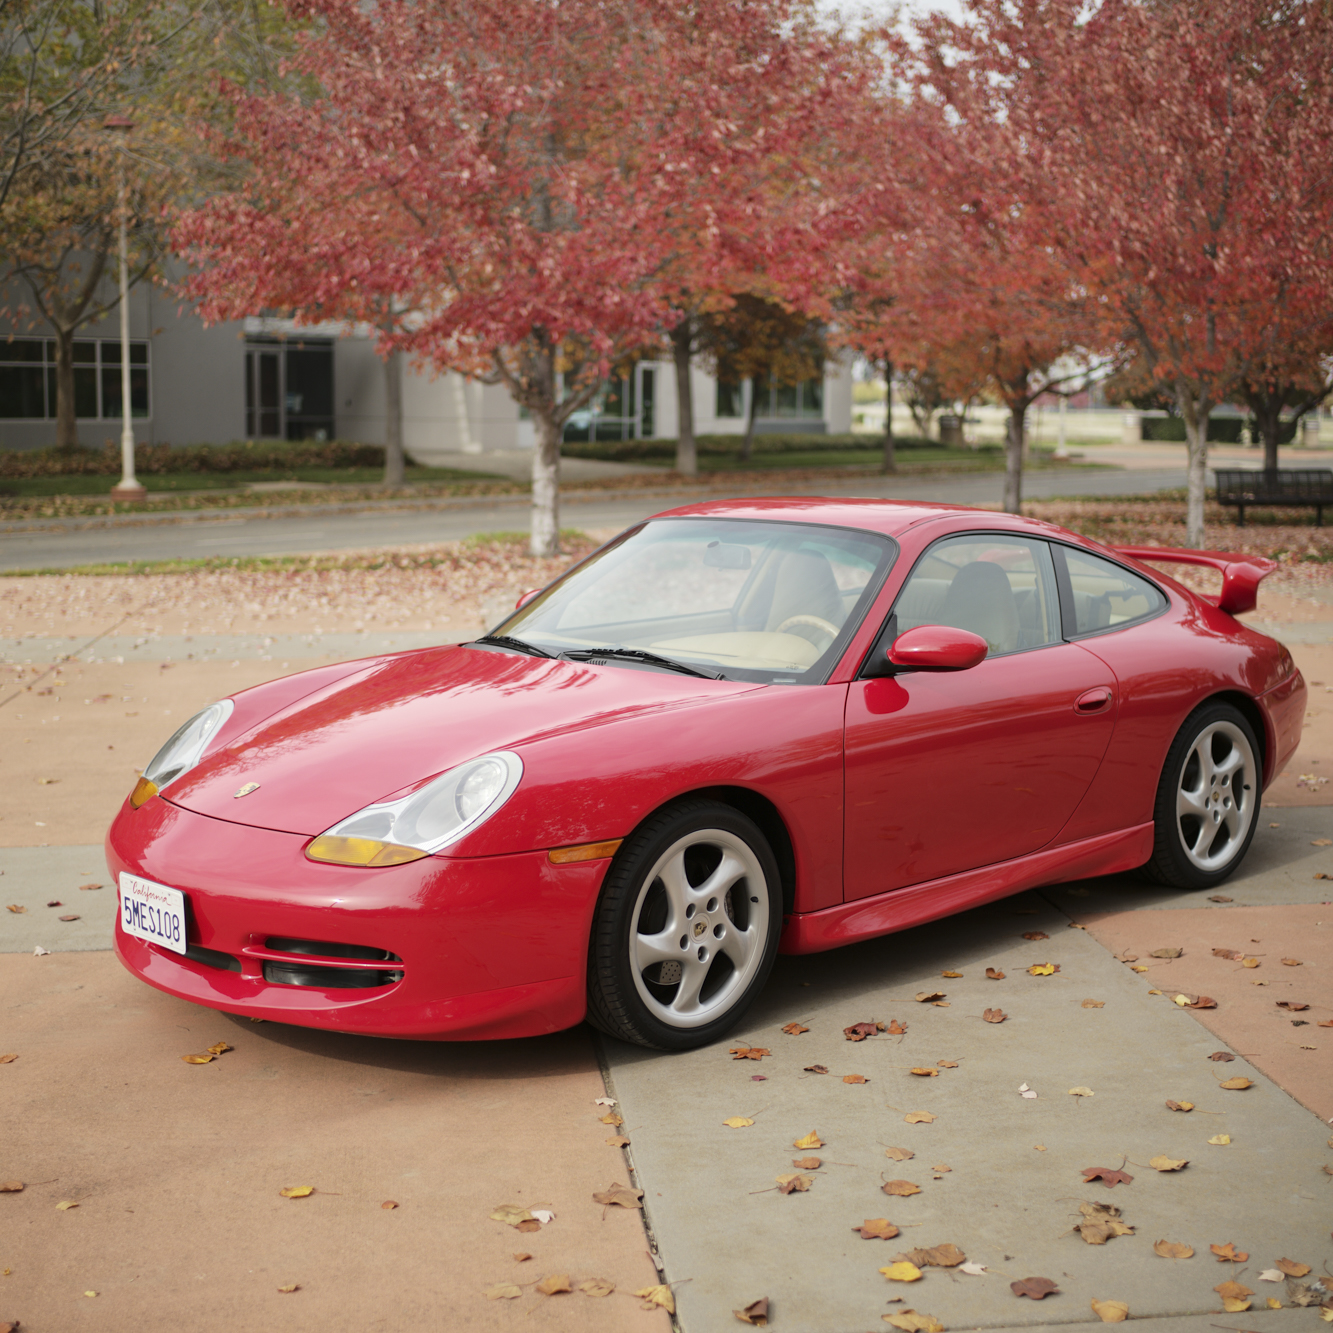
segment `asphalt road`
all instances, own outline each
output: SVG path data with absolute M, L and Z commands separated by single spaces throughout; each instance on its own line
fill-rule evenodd
M 279 555 L 428 543 L 459 539 L 481 532 L 527 529 L 529 502 L 501 497 L 493 504 L 407 509 L 389 508 L 347 513 L 324 511 L 275 517 L 229 514 L 184 517 L 181 521 L 71 520 L 0 532 L 0 572 L 60 568 L 86 564 L 225 556 Z M 894 479 L 879 476 L 822 487 L 813 493 L 911 499 L 958 504 L 998 505 L 1004 477 L 997 472 L 956 477 L 936 476 Z M 1034 472 L 1025 477 L 1024 496 L 1035 499 L 1074 494 L 1087 496 L 1145 494 L 1185 485 L 1185 471 L 1091 469 L 1077 472 Z M 562 525 L 587 529 L 621 528 L 683 501 L 664 495 L 623 493 L 615 498 L 564 502 Z

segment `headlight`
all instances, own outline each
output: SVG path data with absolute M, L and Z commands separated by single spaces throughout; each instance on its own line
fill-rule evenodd
M 209 706 L 184 723 L 157 753 L 146 767 L 131 796 L 131 805 L 137 808 L 199 762 L 208 744 L 232 713 L 235 705 L 231 699 L 225 699 Z
M 510 752 L 498 752 L 476 758 L 443 773 L 406 797 L 365 807 L 313 840 L 305 852 L 310 859 L 338 864 L 381 867 L 416 860 L 436 852 L 463 836 L 497 811 L 515 790 L 523 773 L 520 757 Z

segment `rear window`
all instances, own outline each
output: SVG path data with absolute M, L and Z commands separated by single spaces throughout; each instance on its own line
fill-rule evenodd
M 1119 628 L 1158 614 L 1167 604 L 1163 593 L 1148 580 L 1112 562 L 1069 547 L 1056 547 L 1068 573 L 1069 606 L 1066 610 L 1066 632 L 1070 637 Z

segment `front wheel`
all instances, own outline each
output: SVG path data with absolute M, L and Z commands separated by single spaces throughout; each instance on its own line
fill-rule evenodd
M 767 979 L 775 958 L 781 926 L 782 900 L 776 861 L 764 835 L 751 820 L 732 807 L 705 800 L 686 800 L 658 812 L 626 841 L 607 875 L 595 917 L 589 955 L 588 1020 L 612 1036 L 640 1045 L 678 1051 L 705 1045 L 725 1035 L 743 1015 Z
M 1233 873 L 1247 852 L 1256 827 L 1262 787 L 1258 742 L 1247 719 L 1228 703 L 1205 704 L 1188 718 L 1172 744 L 1159 783 L 1155 808 L 1155 839 L 1153 859 L 1143 868 L 1156 882 L 1190 890 L 1217 885 Z

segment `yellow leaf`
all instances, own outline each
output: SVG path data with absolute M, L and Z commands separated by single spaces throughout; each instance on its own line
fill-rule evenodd
M 739 1116 L 735 1116 L 727 1119 L 722 1122 L 725 1126 L 733 1128 L 749 1127 L 755 1123 L 753 1119 Z
M 1270 1297 L 1265 1300 L 1268 1309 L 1278 1309 L 1282 1308 L 1281 1301 L 1274 1297 Z
M 1083 1086 L 1070 1088 L 1067 1095 L 1083 1097 L 1091 1097 L 1095 1095 L 1091 1089 Z
M 220 1041 L 207 1049 L 207 1051 L 214 1056 L 219 1056 L 224 1053 L 234 1049 L 232 1046 L 224 1041 Z
M 215 1057 L 212 1053 L 204 1052 L 205 1053 L 189 1054 L 180 1057 L 184 1062 L 196 1065 L 206 1064 L 212 1061 Z
M 591 1297 L 605 1297 L 613 1293 L 615 1289 L 615 1283 L 603 1278 L 590 1278 L 580 1282 L 577 1289 Z
M 945 971 L 941 973 L 942 978 L 954 979 L 961 978 L 963 974 L 957 971 Z
M 281 1286 L 277 1289 L 279 1293 L 289 1294 L 300 1290 L 300 1285 L 295 1283 Z
M 536 1284 L 536 1289 L 544 1295 L 552 1295 L 571 1292 L 572 1288 L 569 1276 L 561 1274 L 547 1276 Z
M 1188 1006 L 1191 1002 L 1189 997 L 1184 994 L 1178 994 L 1173 997 L 1174 1002 L 1179 1006 L 1184 1007 Z
M 1030 975 L 1037 976 L 1046 976 L 1053 975 L 1056 969 L 1054 965 L 1047 963 L 1046 964 L 1032 965 L 1027 970 Z
M 938 1069 L 931 1067 L 915 1067 L 910 1069 L 910 1074 L 925 1077 L 934 1077 L 938 1076 Z
M 890 1281 L 914 1282 L 922 1278 L 923 1272 L 914 1264 L 905 1260 L 900 1260 L 878 1270 Z
M 1171 1242 L 1164 1239 L 1156 1241 L 1153 1247 L 1155 1253 L 1162 1257 L 1174 1259 L 1186 1259 L 1192 1257 L 1195 1252 L 1192 1247 L 1182 1242 Z
M 1105 1002 L 1089 998 L 1083 1000 L 1081 1007 L 1088 1009 L 1099 1008 L 1104 1007 Z
M 885 1322 L 907 1333 L 944 1333 L 944 1325 L 933 1316 L 918 1313 L 913 1310 L 906 1310 L 897 1314 L 886 1314 L 881 1317 Z
M 1132 965 L 1130 969 L 1138 973 L 1144 973 L 1149 969 L 1144 965 Z
M 816 1131 L 812 1130 L 809 1134 L 800 1138 L 794 1142 L 793 1146 L 799 1149 L 811 1149 L 823 1147 L 824 1143 L 819 1137 Z
M 600 1122 L 617 1128 L 624 1124 L 623 1118 L 615 1112 L 611 1112 L 600 1118 Z
M 98 1294 L 98 1292 L 94 1290 L 85 1290 L 83 1295 L 88 1298 L 95 1298 Z
M 906 1114 L 904 1117 L 905 1122 L 910 1124 L 921 1123 L 932 1123 L 936 1118 L 933 1114 L 922 1111 L 916 1111 Z
M 1323 1308 L 1320 1312 L 1321 1319 L 1325 1322 L 1333 1323 L 1333 1309 L 1329 1308 Z
M 1123 1322 L 1128 1316 L 1128 1305 L 1124 1302 L 1111 1300 L 1103 1301 L 1093 1299 L 1090 1306 L 1102 1322 L 1107 1323 Z
M 1188 1159 L 1178 1160 L 1169 1158 L 1164 1155 L 1158 1155 L 1150 1159 L 1150 1165 L 1159 1172 L 1171 1172 L 1183 1169 L 1188 1163 Z
M 531 1212 L 525 1206 L 514 1204 L 502 1204 L 489 1214 L 490 1219 L 512 1226 L 517 1226 L 521 1222 L 534 1220 Z
M 1238 1076 L 1231 1079 L 1221 1082 L 1219 1086 L 1224 1089 L 1233 1090 L 1243 1090 L 1253 1086 L 1252 1081 L 1242 1076 Z
M 294 1187 L 287 1187 L 280 1190 L 280 1196 L 287 1198 L 302 1198 L 310 1196 L 314 1193 L 314 1187 L 310 1186 L 298 1186 Z
M 56 1208 L 61 1211 L 66 1211 L 80 1206 L 78 1202 L 74 1201 L 64 1200 L 57 1203 Z
M 1242 967 L 1253 969 L 1260 966 L 1259 959 L 1251 957 L 1242 959 Z
M 1223 1297 L 1223 1303 L 1224 1311 L 1228 1313 L 1236 1313 L 1249 1310 L 1251 1306 L 1251 1300 L 1231 1297 Z
M 675 1314 L 674 1300 L 670 1287 L 666 1285 L 659 1285 L 645 1288 L 632 1293 L 643 1300 L 642 1308 L 650 1309 L 658 1305 L 669 1313 Z

